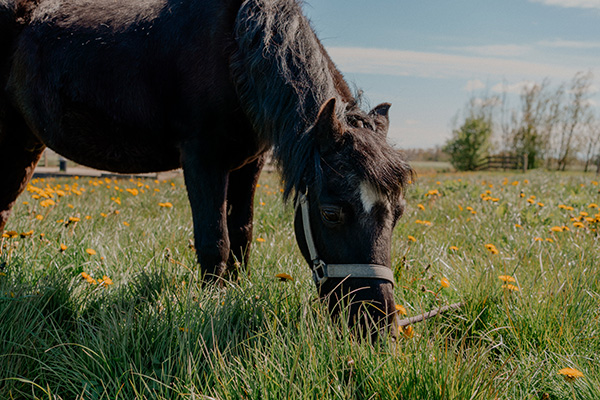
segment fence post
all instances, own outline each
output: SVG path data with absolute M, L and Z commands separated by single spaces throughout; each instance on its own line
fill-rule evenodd
M 62 172 L 66 172 L 67 166 L 67 162 L 65 158 L 61 156 L 59 156 L 59 171 Z
M 523 173 L 527 172 L 528 166 L 528 155 L 526 152 L 523 156 Z

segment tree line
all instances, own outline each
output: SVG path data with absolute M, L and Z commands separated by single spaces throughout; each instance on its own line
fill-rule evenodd
M 600 113 L 591 100 L 593 92 L 593 76 L 591 72 L 578 72 L 572 79 L 557 86 L 553 86 L 548 78 L 540 82 L 524 85 L 520 93 L 517 107 L 511 107 L 506 94 L 496 95 L 473 96 L 467 103 L 461 115 L 457 114 L 456 121 L 461 121 L 459 126 L 453 129 L 451 138 L 447 141 L 443 149 L 449 156 L 454 167 L 459 170 L 475 170 L 489 154 L 508 154 L 520 157 L 526 157 L 529 168 L 537 168 L 541 167 L 563 171 L 574 162 L 582 163 L 586 172 L 594 166 L 600 172 Z

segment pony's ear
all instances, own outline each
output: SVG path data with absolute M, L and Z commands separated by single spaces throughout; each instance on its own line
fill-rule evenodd
M 321 151 L 325 151 L 341 138 L 343 131 L 342 124 L 337 117 L 336 112 L 336 98 L 331 98 L 322 105 L 318 114 L 314 128 L 316 136 L 318 140 Z
M 376 125 L 376 130 L 382 134 L 387 135 L 388 130 L 389 126 L 389 110 L 392 104 L 388 103 L 382 103 L 373 108 L 368 114 L 373 117 Z

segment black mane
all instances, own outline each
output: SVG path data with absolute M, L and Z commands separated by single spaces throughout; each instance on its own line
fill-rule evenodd
M 274 156 L 280 168 L 285 185 L 284 198 L 289 198 L 290 194 L 312 181 L 320 181 L 322 173 L 319 150 L 315 138 L 310 134 L 320 106 L 334 96 L 338 104 L 336 112 L 340 120 L 346 122 L 358 119 L 372 122 L 373 118 L 359 108 L 358 103 L 316 36 L 308 21 L 302 13 L 300 2 L 296 0 L 248 0 L 240 7 L 235 27 L 237 48 L 232 63 L 232 72 L 243 107 L 261 138 L 274 147 Z M 349 146 L 341 152 L 351 159 L 357 174 L 370 182 L 383 193 L 393 196 L 401 191 L 410 174 L 410 168 L 386 141 L 384 136 L 373 131 L 373 135 L 344 137 Z

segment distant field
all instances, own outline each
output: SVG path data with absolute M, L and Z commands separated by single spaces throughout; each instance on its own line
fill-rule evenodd
M 420 175 L 425 174 L 433 174 L 438 173 L 449 172 L 454 171 L 454 167 L 452 166 L 450 162 L 434 161 L 411 161 L 410 164 Z
M 36 179 L 19 200 L 0 246 L 0 399 L 535 399 L 600 399 L 600 313 L 599 188 L 595 175 L 530 171 L 526 173 L 422 173 L 429 166 L 414 162 L 420 177 L 407 191 L 408 209 L 395 230 L 392 254 L 396 281 L 396 301 L 412 316 L 448 303 L 466 302 L 462 309 L 413 327 L 397 342 L 386 340 L 373 344 L 358 341 L 342 326 L 332 323 L 316 296 L 307 265 L 300 258 L 292 228 L 292 207 L 282 205 L 276 173 L 264 173 L 257 192 L 255 241 L 249 275 L 223 289 L 201 286 L 190 240 L 193 236 L 190 212 L 182 180 Z M 279 273 L 290 273 L 294 280 L 282 282 L 274 277 Z

